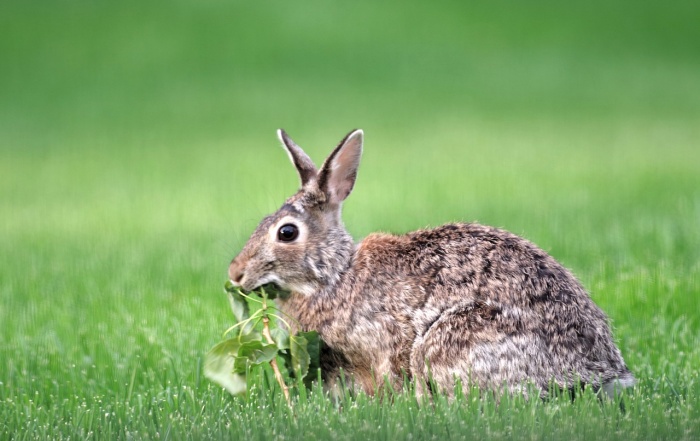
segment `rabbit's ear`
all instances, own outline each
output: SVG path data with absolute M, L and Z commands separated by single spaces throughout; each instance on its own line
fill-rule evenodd
M 302 187 L 312 180 L 317 176 L 317 169 L 310 157 L 297 145 L 291 139 L 283 129 L 279 129 L 277 132 L 279 138 L 288 154 L 289 158 L 296 168 L 300 176 Z
M 339 144 L 326 160 L 318 173 L 318 183 L 320 190 L 327 195 L 329 202 L 338 204 L 345 200 L 352 190 L 356 179 L 359 164 L 362 152 L 363 142 L 363 131 L 358 129 L 350 132 Z

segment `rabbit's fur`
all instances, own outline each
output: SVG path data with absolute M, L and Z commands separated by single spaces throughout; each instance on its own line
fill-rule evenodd
M 269 282 L 291 292 L 288 298 L 278 300 L 281 310 L 295 318 L 304 330 L 317 330 L 327 346 L 321 357 L 324 380 L 333 384 L 341 371 L 368 393 L 374 393 L 386 378 L 395 387 L 400 387 L 405 376 L 415 380 L 417 393 L 421 395 L 432 385 L 450 395 L 458 378 L 465 388 L 474 384 L 483 389 L 518 391 L 529 383 L 536 385 L 544 396 L 552 384 L 565 389 L 581 384 L 607 390 L 633 385 L 634 379 L 615 344 L 605 314 L 595 304 L 574 276 L 546 253 L 528 241 L 506 231 L 477 224 L 454 223 L 401 235 L 374 233 L 356 245 L 341 221 L 341 204 L 353 188 L 362 150 L 363 134 L 359 129 L 348 134 L 318 170 L 308 156 L 280 129 L 279 136 L 301 178 L 302 188 L 275 213 L 264 219 L 229 268 L 230 281 L 248 291 Z M 295 225 L 299 235 L 288 243 L 279 236 L 282 225 Z

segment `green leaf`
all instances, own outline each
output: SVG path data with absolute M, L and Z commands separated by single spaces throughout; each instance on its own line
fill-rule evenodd
M 294 336 L 290 336 L 290 350 L 292 366 L 295 373 L 298 378 L 304 378 L 308 372 L 310 361 L 310 357 L 307 349 L 308 343 L 307 339 L 300 333 Z
M 296 378 L 296 375 L 293 369 L 291 355 L 289 350 L 282 350 L 284 351 L 279 351 L 278 355 L 282 358 L 284 362 L 284 366 L 290 378 Z
M 290 336 L 288 331 L 283 327 L 279 325 L 275 327 L 271 327 L 270 332 L 272 338 L 275 342 L 279 350 L 289 349 L 290 345 Z
M 249 293 L 245 293 L 228 281 L 224 287 L 228 295 L 230 305 L 237 322 L 228 332 L 235 332 L 235 336 L 215 346 L 207 355 L 205 366 L 205 373 L 207 377 L 226 388 L 231 394 L 238 394 L 246 391 L 245 375 L 251 367 L 272 361 L 277 356 L 281 356 L 291 377 L 306 380 L 307 385 L 317 378 L 319 366 L 320 341 L 317 332 L 306 332 L 291 336 L 278 317 L 269 311 L 277 311 L 273 304 L 266 301 L 286 296 L 290 294 L 271 283 Z M 267 343 L 256 324 L 265 318 L 269 319 L 269 330 L 273 343 Z
M 253 365 L 257 365 L 271 361 L 276 356 L 278 348 L 275 344 L 264 343 L 261 341 L 257 340 L 247 342 L 240 345 L 238 352 L 233 364 L 233 370 L 235 373 L 242 374 L 246 372 L 247 368 Z
M 257 331 L 252 331 L 246 334 L 241 334 L 238 338 L 238 340 L 241 344 L 242 345 L 247 343 L 256 341 L 263 342 L 263 337 L 261 333 Z
M 236 322 L 240 323 L 241 322 L 249 317 L 250 317 L 250 309 L 247 302 L 238 289 L 233 289 L 231 290 L 225 289 L 228 294 L 228 301 L 231 306 L 231 311 L 233 311 L 233 316 L 236 317 Z
M 240 394 L 246 392 L 246 377 L 233 372 L 235 356 L 237 355 L 241 346 L 237 339 L 233 338 L 224 341 L 213 347 L 207 354 L 205 358 L 204 369 L 204 373 L 206 377 L 223 387 L 230 393 L 234 395 Z
M 300 332 L 299 335 L 302 335 L 307 341 L 307 352 L 309 355 L 309 366 L 307 374 L 303 378 L 307 387 L 311 387 L 313 381 L 317 380 L 320 367 L 320 351 L 322 342 L 317 331 L 311 331 L 307 332 Z
M 236 356 L 238 352 L 239 348 L 241 344 L 237 338 L 231 338 L 219 343 L 212 348 L 207 355 L 208 360 L 211 356 L 211 361 L 220 360 L 227 356 Z

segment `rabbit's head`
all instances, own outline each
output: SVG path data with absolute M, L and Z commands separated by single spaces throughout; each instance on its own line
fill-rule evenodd
M 353 188 L 362 151 L 363 133 L 360 129 L 350 132 L 333 151 L 318 170 L 305 152 L 291 140 L 283 130 L 279 130 L 278 135 L 301 179 L 301 189 L 284 203 L 277 212 L 264 218 L 239 254 L 231 262 L 228 273 L 232 283 L 248 291 L 268 283 L 273 283 L 286 290 L 309 295 L 328 285 L 333 284 L 350 264 L 354 248 L 353 240 L 344 228 L 341 218 L 341 205 Z

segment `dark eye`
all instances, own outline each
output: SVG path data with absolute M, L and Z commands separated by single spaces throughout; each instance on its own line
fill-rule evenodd
M 279 228 L 278 233 L 278 240 L 285 242 L 290 242 L 294 240 L 299 236 L 299 232 L 298 228 L 294 225 L 290 224 L 285 224 Z

